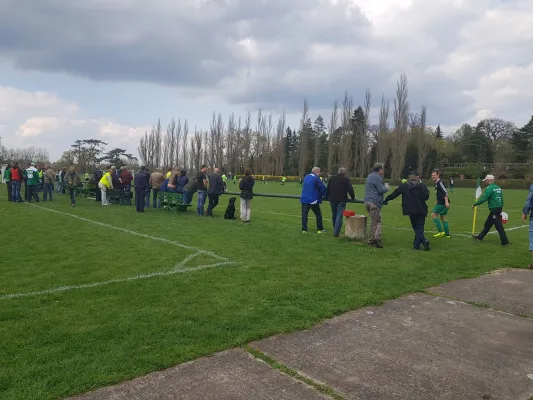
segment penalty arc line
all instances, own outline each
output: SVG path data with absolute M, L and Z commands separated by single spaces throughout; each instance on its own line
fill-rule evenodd
M 90 223 L 108 228 L 127 233 L 133 235 L 146 238 L 157 241 L 163 242 L 169 244 L 189 250 L 194 251 L 198 253 L 210 256 L 218 260 L 223 261 L 229 261 L 228 258 L 217 255 L 213 252 L 200 249 L 190 246 L 188 246 L 177 241 L 174 241 L 160 237 L 153 236 L 108 224 L 93 220 L 83 217 L 69 213 L 55 210 L 40 206 L 35 205 L 30 203 L 25 203 L 33 207 L 58 214 L 67 216 Z
M 125 278 L 119 278 L 106 281 L 91 283 L 90 284 L 74 285 L 59 287 L 46 290 L 30 292 L 8 294 L 0 296 L 0 300 L 4 300 L 18 298 L 35 296 L 69 291 L 79 289 L 91 288 L 103 286 L 115 283 L 121 283 L 156 277 L 167 276 L 182 273 L 190 272 L 205 269 L 237 264 L 231 261 L 226 261 L 213 264 L 207 264 L 185 269 L 174 269 L 170 271 L 162 272 L 156 272 L 148 274 L 142 274 Z

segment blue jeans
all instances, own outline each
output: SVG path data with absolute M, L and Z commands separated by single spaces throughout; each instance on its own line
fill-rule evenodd
M 411 223 L 415 235 L 413 244 L 413 248 L 419 250 L 421 245 L 424 245 L 428 242 L 424 234 L 425 219 L 425 215 L 411 215 L 409 216 Z
M 53 185 L 52 183 L 46 183 L 44 184 L 43 185 L 43 201 L 46 201 L 48 198 L 49 195 L 49 200 L 52 201 Z
M 202 216 L 205 214 L 204 210 L 204 206 L 206 201 L 207 195 L 207 191 L 198 191 L 197 210 L 197 214 Z
M 58 182 L 57 184 L 57 188 L 56 192 L 59 193 L 63 193 L 64 187 L 64 183 L 62 182 Z
M 69 187 L 69 192 L 71 203 L 72 205 L 76 204 L 75 198 L 76 192 L 76 188 L 74 187 Z
M 529 222 L 529 249 L 532 253 L 533 251 L 533 218 L 531 218 Z
M 188 204 L 190 203 L 192 199 L 191 200 L 192 195 L 191 197 L 189 190 L 185 190 L 184 188 L 182 195 L 182 198 L 183 204 Z
M 160 208 L 161 206 L 161 197 L 159 194 L 160 190 L 158 189 L 153 189 L 153 207 L 156 208 Z
M 343 210 L 344 212 L 346 206 L 346 202 L 340 202 L 330 201 L 330 203 L 332 214 L 332 219 L 334 230 L 334 234 L 335 236 L 339 235 L 340 231 L 342 227 L 343 217 Z
M 20 192 L 21 186 L 21 182 L 19 181 L 12 181 L 12 200 L 13 202 L 17 202 L 21 201 Z

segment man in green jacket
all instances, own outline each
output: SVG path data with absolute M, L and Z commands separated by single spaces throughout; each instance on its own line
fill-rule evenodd
M 24 177 L 26 178 L 27 186 L 27 201 L 30 202 L 32 201 L 32 197 L 37 202 L 39 202 L 38 190 L 38 186 L 40 182 L 39 172 L 36 167 L 36 163 L 32 160 L 31 166 L 24 171 Z
M 508 246 L 509 242 L 502 223 L 501 215 L 504 204 L 502 188 L 495 184 L 495 177 L 492 175 L 487 175 L 483 181 L 487 183 L 488 185 L 484 192 L 473 205 L 473 208 L 488 201 L 489 215 L 484 225 L 484 228 L 480 234 L 473 237 L 480 242 L 488 233 L 493 225 L 494 225 L 499 234 L 502 246 Z
M 11 202 L 12 200 L 12 193 L 11 174 L 11 166 L 12 165 L 8 164 L 5 169 L 3 178 L 5 183 L 6 183 L 8 195 L 8 201 Z

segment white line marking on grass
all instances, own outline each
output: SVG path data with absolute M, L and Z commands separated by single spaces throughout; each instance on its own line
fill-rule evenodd
M 105 281 L 87 284 L 66 286 L 58 287 L 46 290 L 22 293 L 17 293 L 2 295 L 0 296 L 0 300 L 4 300 L 18 298 L 36 296 L 40 295 L 64 292 L 79 289 L 91 288 L 103 286 L 115 283 L 121 283 L 150 278 L 163 276 L 167 276 L 175 274 L 196 271 L 209 268 L 213 268 L 235 264 L 234 262 L 228 261 L 212 264 L 202 265 L 190 268 L 174 269 L 170 271 L 162 272 L 157 272 L 146 274 L 142 274 L 125 278 L 121 278 Z
M 104 223 L 93 220 L 69 213 L 55 210 L 40 206 L 35 205 L 30 203 L 25 203 L 31 206 L 37 208 L 47 211 L 67 216 L 97 225 L 123 232 L 133 235 L 150 239 L 157 241 L 163 242 L 169 244 L 199 253 L 210 256 L 218 260 L 223 261 L 229 261 L 228 258 L 216 255 L 215 253 L 190 246 L 183 244 L 177 241 L 174 241 L 160 237 L 153 236 L 134 231 L 124 228 L 119 227 Z

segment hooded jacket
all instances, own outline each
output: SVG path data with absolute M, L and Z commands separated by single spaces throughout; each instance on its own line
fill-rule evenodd
M 301 198 L 300 199 L 301 204 L 318 204 L 322 203 L 322 198 L 327 195 L 327 190 L 325 186 L 319 177 L 312 173 L 305 177 L 303 182 Z
M 422 182 L 414 180 L 409 180 L 408 182 L 400 184 L 391 194 L 386 197 L 385 203 L 402 195 L 402 209 L 403 215 L 407 215 L 411 216 L 422 215 L 427 216 L 428 210 L 426 202 L 429 198 L 429 190 Z

